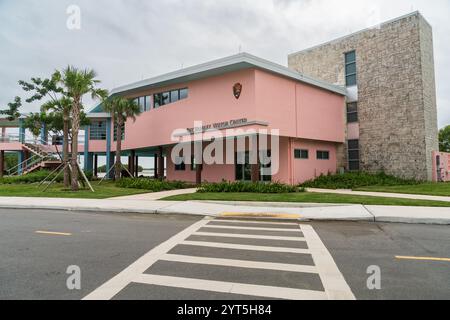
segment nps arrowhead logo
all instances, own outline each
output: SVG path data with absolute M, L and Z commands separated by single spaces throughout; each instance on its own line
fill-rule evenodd
M 233 93 L 236 99 L 239 99 L 241 95 L 242 89 L 242 84 L 238 83 L 236 83 L 233 87 Z

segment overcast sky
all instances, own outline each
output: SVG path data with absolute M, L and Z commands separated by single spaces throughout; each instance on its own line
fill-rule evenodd
M 450 123 L 450 0 L 240 0 L 159 0 L 142 1 L 134 0 L 0 0 L 0 110 L 17 95 L 23 95 L 16 81 L 28 79 L 32 76 L 48 77 L 55 69 L 69 65 L 92 68 L 97 71 L 104 87 L 108 89 L 185 67 L 244 51 L 287 66 L 287 55 L 291 53 L 417 10 L 421 12 L 434 28 L 434 39 L 439 123 L 440 127 Z M 69 30 L 66 25 L 69 16 L 66 12 L 69 5 L 77 5 L 81 10 L 81 30 Z M 24 111 L 36 111 L 36 107 L 28 106 Z

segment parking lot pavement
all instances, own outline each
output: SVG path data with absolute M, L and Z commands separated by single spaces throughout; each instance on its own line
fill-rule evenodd
M 199 299 L 232 299 L 236 298 L 257 299 L 263 298 L 300 300 L 305 299 L 354 299 L 354 296 L 330 254 L 317 234 L 311 226 L 294 222 L 280 222 L 253 220 L 234 220 L 223 218 L 205 218 L 189 227 L 147 253 L 120 273 L 85 297 L 86 300 L 95 299 L 178 299 L 182 298 Z

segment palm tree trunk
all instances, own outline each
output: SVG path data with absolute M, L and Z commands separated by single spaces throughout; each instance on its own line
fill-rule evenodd
M 121 163 L 121 156 L 122 136 L 122 127 L 123 121 L 119 116 L 117 120 L 117 128 L 116 153 L 115 175 L 116 180 L 120 179 L 122 166 Z
M 73 106 L 72 113 L 72 156 L 71 160 L 72 166 L 72 173 L 71 186 L 72 191 L 78 191 L 78 166 L 77 162 L 78 150 L 78 136 L 80 125 L 80 106 L 79 99 L 75 99 Z
M 68 111 L 64 111 L 63 118 L 63 161 L 66 165 L 67 164 L 69 160 L 69 121 L 70 123 L 69 117 L 69 113 Z M 70 184 L 70 169 L 67 165 L 64 170 L 64 186 L 65 188 L 69 188 Z

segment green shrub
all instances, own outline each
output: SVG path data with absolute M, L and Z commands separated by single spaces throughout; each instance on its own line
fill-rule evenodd
M 292 193 L 304 191 L 304 190 L 297 187 L 274 182 L 272 183 L 265 183 L 235 182 L 226 182 L 224 181 L 220 183 L 210 183 L 202 185 L 198 190 L 198 192 L 203 193 L 265 193 L 269 194 Z
M 154 192 L 167 191 L 169 190 L 184 189 L 191 187 L 192 186 L 184 182 L 178 181 L 170 181 L 172 182 L 166 181 L 156 180 L 148 178 L 124 178 L 117 181 L 116 184 L 117 187 L 126 188 L 140 189 L 147 190 Z
M 384 186 L 407 185 L 413 185 L 421 183 L 420 181 L 403 179 L 388 175 L 384 173 L 373 174 L 358 172 L 356 173 L 349 173 L 325 176 L 321 176 L 313 180 L 308 181 L 300 185 L 301 187 L 308 188 L 337 189 L 352 189 L 369 186 Z
M 0 180 L 0 184 L 28 184 L 37 183 L 42 181 L 47 178 L 50 173 L 49 171 L 45 170 L 40 170 L 42 171 L 38 171 L 21 176 L 12 176 L 4 177 Z M 62 182 L 63 180 L 63 174 L 60 174 L 58 178 L 55 180 L 58 182 Z M 55 174 L 54 173 L 53 175 L 46 180 L 50 181 L 54 178 Z

